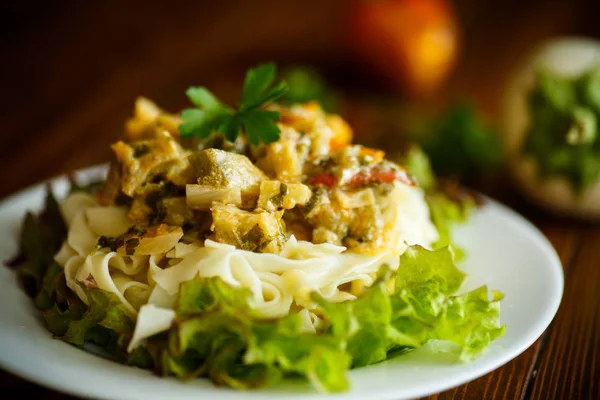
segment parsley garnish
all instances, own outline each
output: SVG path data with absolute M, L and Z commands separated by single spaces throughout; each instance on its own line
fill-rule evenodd
M 260 64 L 246 73 L 241 101 L 237 109 L 232 108 L 222 103 L 205 87 L 192 87 L 187 90 L 186 95 L 197 108 L 190 108 L 183 111 L 181 115 L 184 121 L 179 128 L 180 136 L 184 138 L 194 136 L 208 138 L 215 132 L 222 133 L 231 142 L 235 141 L 243 127 L 248 140 L 252 145 L 258 145 L 260 141 L 267 144 L 277 141 L 280 135 L 280 129 L 274 122 L 280 120 L 280 115 L 279 111 L 265 110 L 260 108 L 283 96 L 287 90 L 287 84 L 283 81 L 273 86 L 276 75 L 276 67 L 274 63 Z

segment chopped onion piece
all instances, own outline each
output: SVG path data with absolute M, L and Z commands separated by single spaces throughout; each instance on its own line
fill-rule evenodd
M 219 202 L 225 204 L 232 204 L 238 206 L 242 205 L 241 190 L 237 187 L 217 188 L 205 185 L 187 184 L 186 187 L 186 201 L 189 208 L 201 210 L 209 210 L 214 202 Z

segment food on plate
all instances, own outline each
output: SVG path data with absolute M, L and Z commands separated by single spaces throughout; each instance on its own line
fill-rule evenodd
M 491 299 L 486 286 L 459 294 L 465 275 L 456 265 L 458 257 L 451 236 L 452 221 L 465 219 L 472 206 L 472 198 L 455 189 L 451 197 L 436 181 L 422 153 L 415 149 L 404 156 L 411 169 L 387 159 L 383 151 L 352 143 L 352 130 L 339 115 L 325 113 L 316 103 L 284 105 L 275 102 L 286 92 L 285 82 L 274 84 L 276 73 L 274 64 L 263 64 L 247 72 L 240 105 L 233 107 L 223 104 L 205 87 L 192 87 L 186 92 L 194 107 L 172 115 L 144 97 L 137 100 L 133 117 L 126 122 L 123 138 L 112 145 L 113 156 L 105 179 L 91 184 L 72 181 L 66 197 L 57 200 L 49 186 L 43 212 L 24 217 L 18 257 L 11 262 L 54 336 L 79 347 L 94 342 L 118 361 L 185 379 L 207 377 L 216 384 L 242 389 L 270 386 L 289 374 L 303 376 L 319 391 L 332 392 L 348 390 L 347 370 L 376 363 L 417 348 L 434 339 L 456 344 L 458 360 L 468 361 L 480 355 L 506 329 L 500 322 L 501 293 L 493 291 Z
M 600 42 L 594 39 L 573 37 L 551 39 L 535 48 L 523 61 L 510 81 L 506 91 L 503 120 L 503 128 L 511 171 L 519 187 L 528 198 L 546 208 L 562 214 L 584 217 L 600 218 L 600 141 L 598 137 L 598 120 L 600 116 Z

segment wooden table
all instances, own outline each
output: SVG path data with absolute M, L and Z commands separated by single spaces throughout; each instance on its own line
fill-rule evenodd
M 2 102 L 0 123 L 1 197 L 39 181 L 70 170 L 105 161 L 110 154 L 109 145 L 120 136 L 124 120 L 130 115 L 136 95 L 149 96 L 167 109 L 178 110 L 185 104 L 184 89 L 191 84 L 206 84 L 227 100 L 238 92 L 242 71 L 257 61 L 272 59 L 281 63 L 304 62 L 361 75 L 351 67 L 339 33 L 341 1 L 279 1 L 165 2 L 159 3 L 110 0 L 100 2 L 67 0 L 60 2 L 23 2 L 3 3 L 0 9 Z M 556 318 L 541 338 L 520 356 L 487 376 L 430 398 L 475 399 L 600 399 L 600 229 L 597 225 L 561 219 L 545 214 L 525 202 L 501 179 L 507 189 L 487 192 L 518 210 L 538 226 L 556 248 L 564 265 L 566 280 L 564 297 Z M 514 61 L 539 39 L 558 34 L 600 35 L 593 2 L 557 2 L 531 1 L 524 5 L 515 0 L 501 2 L 464 0 L 456 2 L 465 30 L 464 49 L 459 67 L 438 99 L 443 102 L 457 95 L 468 95 L 491 120 L 496 116 L 498 95 Z M 69 397 L 0 372 L 0 393 L 7 398 L 26 395 L 44 399 L 62 399 Z

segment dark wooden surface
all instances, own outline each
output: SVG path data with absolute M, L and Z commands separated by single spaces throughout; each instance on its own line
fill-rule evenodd
M 340 30 L 344 1 L 241 1 L 197 2 L 83 1 L 66 0 L 59 2 L 12 1 L 0 4 L 0 89 L 0 129 L 1 197 L 58 174 L 107 160 L 110 143 L 120 136 L 124 120 L 130 115 L 136 95 L 148 96 L 166 108 L 176 110 L 185 105 L 184 89 L 191 84 L 206 84 L 227 100 L 236 95 L 243 72 L 251 64 L 268 59 L 282 63 L 309 62 L 322 67 L 357 95 L 382 89 L 362 83 L 371 82 L 369 73 L 356 67 L 346 48 Z M 539 227 L 557 249 L 565 269 L 566 281 L 564 298 L 556 318 L 541 338 L 520 356 L 499 369 L 476 380 L 430 398 L 447 399 L 600 399 L 600 226 L 556 218 L 534 208 L 513 192 L 509 183 L 502 179 L 484 186 L 482 190 L 512 206 Z M 464 42 L 459 66 L 435 101 L 443 103 L 459 95 L 473 100 L 490 120 L 497 118 L 498 98 L 514 62 L 536 42 L 554 35 L 574 34 L 600 37 L 595 2 L 499 1 L 458 0 L 456 4 L 464 29 Z M 0 371 L 0 392 L 3 398 L 26 395 L 42 399 L 64 399 L 68 397 Z

